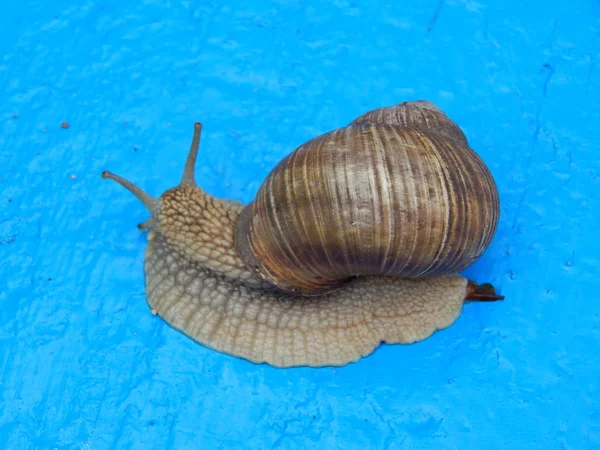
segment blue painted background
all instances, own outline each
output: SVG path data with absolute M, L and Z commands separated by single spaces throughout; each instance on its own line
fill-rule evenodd
M 577 449 L 600 448 L 600 285 L 598 281 L 600 185 L 600 5 L 597 1 L 549 2 L 434 0 L 420 2 L 373 0 L 302 1 L 125 1 L 10 0 L 2 4 L 0 30 L 0 449 L 73 448 L 382 449 Z M 142 205 L 119 187 L 100 178 L 102 169 L 114 170 L 156 195 L 178 182 L 196 119 L 205 124 L 197 181 L 211 194 L 250 202 L 265 175 L 287 152 L 318 134 L 344 125 L 366 110 L 410 99 L 431 99 L 456 120 L 495 175 L 502 199 L 502 218 L 492 247 L 465 274 L 480 281 L 492 281 L 507 298 L 504 303 L 469 304 L 455 325 L 414 346 L 383 346 L 370 357 L 344 368 L 277 370 L 220 354 L 197 345 L 152 315 L 145 304 L 142 265 L 146 238 L 134 226 L 148 217 Z

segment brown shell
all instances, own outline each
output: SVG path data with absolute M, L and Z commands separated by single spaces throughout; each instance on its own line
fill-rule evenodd
M 432 103 L 425 101 L 412 101 L 401 103 L 395 106 L 379 108 L 368 112 L 355 119 L 350 125 L 370 123 L 373 124 L 386 124 L 419 129 L 428 132 L 432 132 L 441 136 L 453 139 L 458 140 L 461 145 L 468 146 L 467 140 L 461 129 L 438 108 Z
M 381 275 L 416 278 L 428 275 L 455 273 L 472 264 L 488 247 L 495 231 L 499 215 L 499 200 L 495 183 L 487 167 L 474 151 L 469 148 L 460 129 L 433 105 L 423 108 L 421 101 L 414 109 L 407 103 L 365 114 L 346 127 L 324 134 L 302 145 L 280 162 L 263 183 L 254 201 L 244 209 L 236 225 L 236 245 L 245 262 L 264 279 L 286 291 L 306 295 L 331 290 L 350 277 L 369 275 Z M 374 117 L 391 123 L 373 123 Z M 394 113 L 393 108 L 400 108 L 400 113 Z

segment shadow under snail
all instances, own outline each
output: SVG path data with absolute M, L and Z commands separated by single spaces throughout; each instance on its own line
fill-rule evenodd
M 181 183 L 155 199 L 121 177 L 106 171 L 101 176 L 114 180 L 135 194 L 150 212 L 152 217 L 138 227 L 149 230 L 145 261 L 146 293 L 152 312 L 199 343 L 222 352 L 279 367 L 345 365 L 371 353 L 381 343 L 411 343 L 425 339 L 437 330 L 447 327 L 457 319 L 466 300 L 488 301 L 502 299 L 488 283 L 480 285 L 457 274 L 480 257 L 492 240 L 499 219 L 499 200 L 496 185 L 487 167 L 470 147 L 461 129 L 433 104 L 425 101 L 413 101 L 369 111 L 346 126 L 310 140 L 283 159 L 268 176 L 250 205 L 212 197 L 195 184 L 194 170 L 202 126 L 197 123 Z

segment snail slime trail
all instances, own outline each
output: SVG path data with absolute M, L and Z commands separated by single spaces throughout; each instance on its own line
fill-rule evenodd
M 369 111 L 347 126 L 316 137 L 297 148 L 273 169 L 250 204 L 212 197 L 198 187 L 193 174 L 203 125 L 197 123 L 180 184 L 155 199 L 125 179 L 106 171 L 101 175 L 129 189 L 146 207 L 152 216 L 138 227 L 149 231 L 144 265 L 147 301 L 152 311 L 176 329 L 205 346 L 258 363 L 266 363 L 279 367 L 304 366 L 342 366 L 369 354 L 381 343 L 414 343 L 455 322 L 465 301 L 488 301 L 502 299 L 488 283 L 480 285 L 457 274 L 480 257 L 492 240 L 500 216 L 497 187 L 486 165 L 470 147 L 462 130 L 431 102 L 413 101 Z

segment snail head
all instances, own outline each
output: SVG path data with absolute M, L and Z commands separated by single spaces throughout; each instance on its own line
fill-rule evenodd
M 161 197 L 170 196 L 179 189 L 185 189 L 187 187 L 192 187 L 197 188 L 194 172 L 196 160 L 199 148 L 202 126 L 200 122 L 194 123 L 194 133 L 189 153 L 188 154 L 182 178 L 178 186 L 165 192 L 160 198 L 153 197 L 131 182 L 118 175 L 106 170 L 102 172 L 102 178 L 111 180 L 116 182 L 125 188 L 137 197 L 148 210 L 152 216 L 149 219 L 137 225 L 140 230 L 152 229 L 156 226 L 161 204 Z

